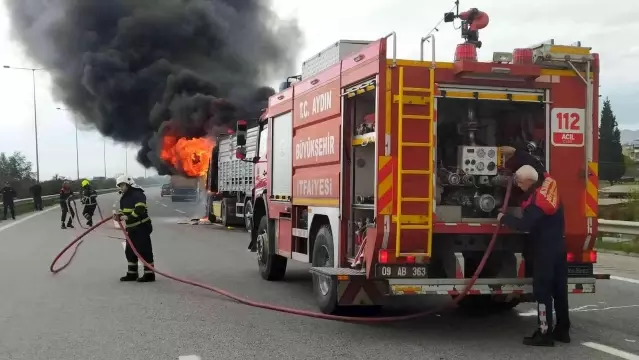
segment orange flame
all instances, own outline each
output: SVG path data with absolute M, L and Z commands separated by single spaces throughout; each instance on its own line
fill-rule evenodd
M 164 135 L 162 143 L 162 148 L 160 152 L 160 158 L 177 169 L 192 177 L 199 177 L 207 174 L 211 158 L 212 150 L 216 143 L 208 138 L 194 138 L 190 139 L 184 138 L 179 138 L 169 135 Z

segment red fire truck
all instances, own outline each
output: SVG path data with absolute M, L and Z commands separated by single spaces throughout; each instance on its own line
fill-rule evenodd
M 476 268 L 497 225 L 496 216 L 510 178 L 504 172 L 499 146 L 508 145 L 525 149 L 540 159 L 558 183 L 566 215 L 570 294 L 595 292 L 593 266 L 597 258 L 593 247 L 597 229 L 597 131 L 599 56 L 579 43 L 567 46 L 552 41 L 493 55 L 492 61 L 477 61 L 478 31 L 488 23 L 486 14 L 475 9 L 466 12 L 446 15 L 447 22 L 460 17 L 464 42 L 457 46 L 453 63 L 435 61 L 435 38 L 432 34 L 422 39 L 422 60 L 397 60 L 394 33 L 375 41 L 339 41 L 305 62 L 298 82 L 287 81 L 271 99 L 260 124 L 255 164 L 254 209 L 251 236 L 256 246 L 260 275 L 268 281 L 283 280 L 288 259 L 310 263 L 316 299 L 322 312 L 332 313 L 346 306 L 380 306 L 391 296 L 427 294 L 458 296 Z M 503 229 L 488 263 L 465 300 L 509 308 L 532 298 L 532 263 L 524 234 Z M 514 188 L 508 212 L 520 213 L 521 192 Z M 238 124 L 238 157 L 244 157 L 243 148 L 245 125 Z M 424 60 L 424 47 L 428 41 L 432 47 L 432 60 Z

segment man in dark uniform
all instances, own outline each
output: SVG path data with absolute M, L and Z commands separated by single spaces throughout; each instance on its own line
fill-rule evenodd
M 567 287 L 567 263 L 566 246 L 564 236 L 564 210 L 559 198 L 556 181 L 548 174 L 539 173 L 533 166 L 526 164 L 518 168 L 515 174 L 515 183 L 525 194 L 525 199 L 522 204 L 523 214 L 521 218 L 508 214 L 499 213 L 498 220 L 511 229 L 529 233 L 528 240 L 534 245 L 533 260 L 533 294 L 538 304 L 538 329 L 529 337 L 525 337 L 523 341 L 524 345 L 541 346 L 554 346 L 554 341 L 570 342 L 569 330 L 570 326 Z M 557 320 L 556 324 L 553 329 L 553 299 Z M 510 153 L 506 152 L 506 156 L 516 156 L 520 150 L 515 150 Z M 527 160 L 520 153 L 521 160 Z
M 97 193 L 92 187 L 88 179 L 84 179 L 81 184 L 82 188 L 81 193 L 81 202 L 84 206 L 82 213 L 86 220 L 89 227 L 93 226 L 93 216 L 95 212 L 97 205 Z
M 2 194 L 3 207 L 4 215 L 3 219 L 7 221 L 7 215 L 9 209 L 13 220 L 15 220 L 15 212 L 14 199 L 17 195 L 16 191 L 13 189 L 7 180 L 4 187 L 0 191 Z
M 120 212 L 114 215 L 114 220 L 123 221 L 128 235 L 137 250 L 141 256 L 149 265 L 153 266 L 154 260 L 151 238 L 151 234 L 153 230 L 151 220 L 148 214 L 145 194 L 143 189 L 136 184 L 129 176 L 119 176 L 116 182 L 122 193 L 120 201 Z M 128 243 L 128 241 L 125 248 L 125 254 L 128 264 L 127 274 L 119 279 L 122 281 L 155 282 L 155 274 L 152 269 L 145 265 L 143 276 L 138 277 L 138 259 Z
M 39 182 L 36 182 L 32 187 L 31 185 L 30 191 L 32 195 L 34 206 L 35 211 L 39 211 L 43 210 L 42 199 L 42 188 Z
M 71 205 L 71 201 L 73 198 L 74 194 L 69 185 L 69 181 L 65 181 L 59 193 L 60 197 L 60 205 L 62 213 L 61 218 L 62 224 L 60 229 L 74 228 L 73 223 L 73 218 L 75 217 L 75 213 Z M 68 213 L 69 215 L 68 222 L 66 219 Z M 65 220 L 66 222 L 65 226 Z

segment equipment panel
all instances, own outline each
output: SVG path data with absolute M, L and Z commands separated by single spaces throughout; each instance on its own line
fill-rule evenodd
M 466 174 L 490 176 L 497 175 L 498 169 L 498 151 L 497 147 L 483 146 L 462 146 L 464 145 L 458 147 L 458 165 Z

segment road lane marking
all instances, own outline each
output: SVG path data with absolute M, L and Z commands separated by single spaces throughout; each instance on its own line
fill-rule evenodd
M 181 210 L 177 209 L 174 210 L 177 212 L 183 214 L 185 214 L 185 212 Z
M 633 305 L 613 306 L 600 308 L 596 308 L 597 305 L 587 305 L 576 308 L 569 309 L 570 312 L 581 312 L 600 311 L 631 308 L 635 308 L 639 307 L 639 305 Z M 537 309 L 530 309 L 532 310 L 519 312 L 518 315 L 524 317 L 537 316 Z
M 201 360 L 201 357 L 197 355 L 187 355 L 185 356 L 180 356 L 179 355 L 178 360 Z
M 1 227 L 0 228 L 0 232 L 27 221 L 38 216 L 55 209 L 60 209 L 59 205 L 56 205 L 45 209 L 41 211 L 36 212 L 25 217 L 19 218 L 15 220 L 7 220 L 4 222 L 9 222 L 8 224 Z
M 159 203 L 163 206 L 166 207 L 167 207 L 169 206 L 163 203 Z
M 639 360 L 639 356 L 634 354 L 630 353 L 617 349 L 604 345 L 592 342 L 585 342 L 581 345 L 612 355 L 623 359 L 630 360 Z
M 612 280 L 622 281 L 631 283 L 635 284 L 639 284 L 639 280 L 630 278 L 622 277 L 611 275 L 610 278 Z

